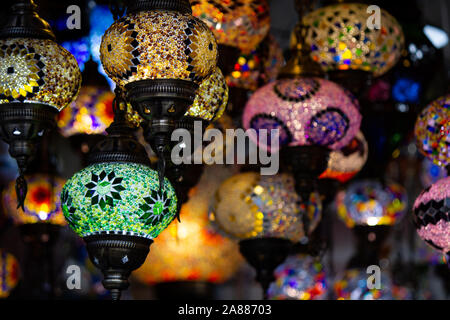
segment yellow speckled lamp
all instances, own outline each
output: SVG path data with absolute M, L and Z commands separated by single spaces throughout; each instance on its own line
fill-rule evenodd
M 47 22 L 40 18 L 36 12 L 36 6 L 32 0 L 21 0 L 14 3 L 6 24 L 0 30 L 0 122 L 2 138 L 9 144 L 9 153 L 17 160 L 20 171 L 20 175 L 16 183 L 16 189 L 19 206 L 23 207 L 27 191 L 26 181 L 23 175 L 28 162 L 35 152 L 35 146 L 38 141 L 47 131 L 55 126 L 57 113 L 70 103 L 76 97 L 81 81 L 81 74 L 75 59 L 69 52 L 55 42 L 55 37 Z

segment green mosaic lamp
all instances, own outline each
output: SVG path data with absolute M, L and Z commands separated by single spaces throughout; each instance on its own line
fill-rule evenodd
M 104 277 L 103 286 L 110 291 L 113 299 L 118 301 L 121 291 L 129 287 L 128 278 L 132 271 L 140 267 L 146 259 L 151 243 L 173 220 L 177 212 L 177 198 L 174 189 L 167 178 L 160 185 L 158 173 L 149 167 L 150 163 L 144 148 L 133 138 L 133 130 L 125 120 L 126 103 L 118 102 L 118 95 L 113 104 L 115 112 L 115 119 L 112 125 L 107 129 L 108 135 L 94 147 L 88 158 L 89 165 L 70 178 L 63 188 L 61 195 L 63 213 L 70 227 L 86 242 L 89 256 L 94 265 L 103 271 Z

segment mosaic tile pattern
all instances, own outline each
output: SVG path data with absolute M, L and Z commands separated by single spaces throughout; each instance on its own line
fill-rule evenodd
M 8 253 L 2 249 L 0 249 L 0 299 L 7 298 L 11 292 L 18 284 L 20 271 L 19 270 L 19 264 L 16 258 L 12 254 Z
M 339 150 L 335 150 L 330 153 L 327 169 L 318 177 L 321 179 L 334 179 L 344 183 L 354 177 L 363 167 L 367 160 L 368 154 L 368 145 L 363 134 L 360 130 L 357 135 L 351 141 L 347 146 Z
M 103 36 L 100 48 L 102 65 L 110 78 L 118 85 L 123 86 L 132 82 L 148 79 L 179 79 L 195 81 L 199 83 L 213 72 L 217 62 L 217 44 L 213 34 L 204 23 L 190 15 L 171 11 L 161 11 L 146 11 L 129 14 L 114 22 Z
M 336 204 L 338 216 L 344 221 L 349 228 L 353 228 L 356 225 L 368 226 L 385 225 L 393 225 L 399 221 L 404 215 L 407 207 L 407 195 L 405 189 L 401 186 L 394 183 L 390 183 L 385 186 L 375 180 L 359 180 L 351 183 L 345 191 L 340 191 L 336 196 Z
M 67 224 L 62 212 L 61 205 L 60 194 L 65 181 L 59 177 L 42 174 L 32 174 L 25 177 L 28 184 L 28 191 L 24 205 L 25 211 L 17 207 L 17 200 L 14 181 L 12 181 L 4 191 L 2 197 L 5 211 L 13 220 L 15 225 L 38 223 L 45 222 L 63 226 Z
M 272 176 L 261 176 L 253 171 L 236 175 L 226 180 L 220 187 L 215 196 L 211 210 L 210 217 L 223 232 L 232 237 L 240 239 L 272 237 L 285 238 L 295 242 L 303 240 L 313 231 L 321 219 L 322 207 L 318 193 L 312 193 L 308 202 L 303 202 L 295 191 L 293 177 L 283 174 Z M 310 222 L 309 230 L 305 232 L 302 220 L 305 214 Z
M 140 281 L 146 284 L 174 281 L 201 281 L 215 283 L 222 283 L 230 279 L 236 272 L 243 262 L 236 242 L 221 235 L 210 223 L 208 217 L 208 206 L 212 196 L 223 180 L 232 174 L 232 169 L 217 165 L 218 166 L 207 166 L 197 186 L 189 190 L 189 201 L 182 205 L 180 214 L 181 222 L 175 221 L 165 230 L 161 233 L 152 245 L 151 252 L 142 266 L 132 274 Z
M 269 5 L 266 0 L 240 0 L 226 1 L 204 0 L 193 0 L 191 3 L 193 15 L 205 22 L 213 32 L 219 44 L 237 47 L 242 51 L 247 53 L 254 49 L 262 41 L 269 31 L 270 25 Z
M 382 75 L 394 66 L 399 59 L 404 42 L 404 36 L 401 27 L 394 17 L 382 9 L 380 15 L 380 29 L 368 29 L 367 22 L 370 15 L 367 11 L 368 5 L 357 3 L 341 3 L 320 8 L 306 15 L 302 22 L 310 27 L 307 34 L 306 43 L 310 46 L 312 58 L 320 64 L 324 71 L 356 69 L 371 72 L 376 76 Z
M 288 257 L 284 263 L 277 267 L 274 273 L 276 280 L 270 284 L 268 291 L 268 298 L 278 300 L 322 300 L 326 298 L 328 287 L 328 280 L 326 275 L 324 266 L 319 260 L 307 255 L 296 255 Z
M 15 102 L 37 102 L 49 105 L 59 110 L 61 110 L 69 104 L 76 96 L 81 84 L 81 74 L 76 60 L 71 53 L 51 40 L 34 39 L 24 38 L 16 38 L 12 39 L 0 39 L 0 104 Z
M 426 107 L 419 115 L 416 121 L 414 134 L 415 133 L 418 148 L 421 153 L 432 160 L 436 164 L 445 167 L 450 164 L 450 93 L 448 95 L 438 98 Z
M 80 237 L 107 232 L 118 234 L 126 234 L 153 239 L 157 237 L 161 231 L 165 229 L 175 217 L 177 200 L 174 189 L 166 178 L 163 191 L 159 194 L 159 185 L 157 172 L 144 165 L 129 163 L 102 163 L 92 165 L 76 173 L 65 185 L 61 194 L 64 215 L 70 226 Z
M 67 137 L 77 134 L 104 134 L 107 127 L 111 124 L 114 119 L 114 115 L 112 105 L 115 95 L 110 91 L 102 87 L 90 86 L 82 86 L 77 99 L 59 113 L 57 123 L 61 133 L 66 137 Z
M 360 128 L 361 116 L 358 110 L 358 106 L 353 103 L 351 98 L 341 87 L 334 83 L 321 78 L 301 78 L 297 79 L 282 79 L 266 85 L 256 91 L 250 98 L 245 107 L 243 115 L 243 124 L 246 129 L 251 128 L 258 130 L 263 128 L 274 129 L 280 128 L 281 135 L 280 148 L 284 145 L 294 146 L 305 145 L 323 145 L 335 150 L 344 147 L 354 138 Z M 251 134 L 253 141 L 257 142 L 259 138 Z M 259 143 L 260 147 L 271 147 Z
M 450 177 L 447 177 L 440 180 L 424 190 L 415 201 L 414 206 L 414 215 L 417 231 L 420 237 L 428 244 L 444 253 L 450 253 Z

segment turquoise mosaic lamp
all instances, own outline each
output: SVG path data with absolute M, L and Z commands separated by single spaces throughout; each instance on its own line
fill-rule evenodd
M 119 299 L 121 291 L 129 287 L 128 278 L 132 271 L 140 267 L 146 259 L 151 243 L 171 222 L 177 214 L 177 198 L 173 187 L 167 178 L 160 185 L 158 173 L 149 167 L 150 163 L 144 148 L 133 138 L 133 130 L 125 120 L 126 104 L 119 101 L 117 93 L 113 104 L 115 119 L 111 126 L 107 129 L 108 135 L 96 145 L 88 157 L 88 166 L 75 174 L 64 186 L 61 195 L 63 213 L 69 225 L 86 243 L 90 259 L 104 274 L 103 286 L 110 291 L 113 299 Z

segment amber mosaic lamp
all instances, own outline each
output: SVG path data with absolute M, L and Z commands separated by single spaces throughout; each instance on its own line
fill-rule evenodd
M 36 6 L 32 0 L 23 0 L 15 2 L 6 22 L 0 30 L 0 124 L 2 128 L 2 138 L 10 145 L 9 152 L 17 160 L 20 172 L 16 185 L 18 204 L 23 207 L 27 191 L 26 181 L 23 175 L 28 162 L 35 152 L 36 142 L 49 130 L 55 126 L 55 116 L 76 97 L 81 81 L 81 74 L 75 59 L 69 52 L 55 42 L 55 37 L 47 22 L 40 18 L 36 11 Z

